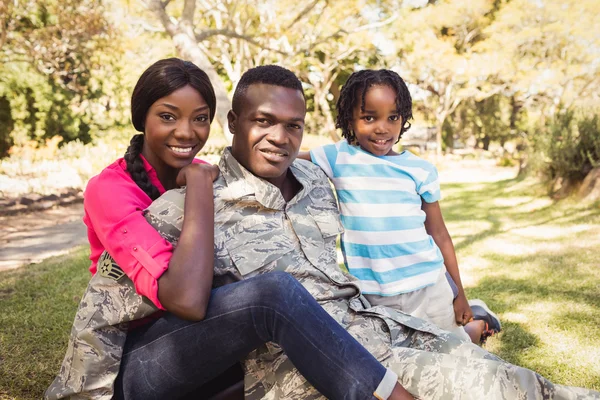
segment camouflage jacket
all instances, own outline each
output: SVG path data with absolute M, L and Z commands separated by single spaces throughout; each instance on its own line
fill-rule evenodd
M 336 250 L 336 237 L 342 230 L 336 203 L 325 175 L 310 163 L 298 160 L 289 168 L 303 188 L 292 200 L 286 203 L 278 189 L 248 172 L 226 150 L 219 165 L 221 174 L 214 186 L 215 208 L 215 284 L 219 285 L 275 270 L 286 271 L 298 279 L 329 313 L 386 366 L 398 374 L 400 383 L 418 398 L 445 399 L 489 398 L 494 399 L 575 399 L 600 398 L 600 394 L 584 389 L 555 385 L 532 371 L 509 364 L 482 349 L 426 322 L 386 307 L 372 307 L 361 294 L 355 279 L 343 273 L 337 263 Z M 74 325 L 68 352 L 56 382 L 62 383 L 73 369 L 74 360 L 82 360 L 82 354 L 94 359 L 111 370 L 102 375 L 111 386 L 116 376 L 125 335 L 123 322 L 152 312 L 140 301 L 131 303 L 127 289 L 106 290 L 91 303 L 84 298 Z M 250 399 L 309 399 L 323 398 L 299 373 L 276 345 L 268 344 L 251 353 L 245 361 L 245 377 L 246 397 Z M 176 189 L 166 193 L 149 207 L 148 220 L 166 238 L 175 244 L 181 230 L 185 189 Z M 136 305 L 127 313 L 116 310 L 113 297 L 129 299 L 124 303 Z M 83 365 L 70 382 L 90 381 Z M 128 282 L 103 279 L 104 284 L 120 287 Z M 88 327 L 87 331 L 75 328 L 79 320 L 88 320 L 91 316 L 92 323 L 80 324 Z M 110 392 L 104 390 L 89 398 L 104 398 Z M 94 306 L 100 310 L 101 324 L 97 324 Z M 111 350 L 108 357 L 102 347 L 108 343 Z M 96 365 L 96 372 L 106 370 Z

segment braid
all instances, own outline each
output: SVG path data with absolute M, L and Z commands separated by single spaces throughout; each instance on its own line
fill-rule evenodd
M 136 184 L 153 200 L 157 199 L 160 195 L 159 190 L 152 184 L 146 171 L 142 160 L 140 156 L 144 141 L 144 134 L 137 134 L 132 137 L 129 146 L 124 156 L 127 166 L 127 170 Z
M 379 70 L 364 70 L 353 73 L 341 89 L 340 96 L 336 105 L 338 114 L 336 118 L 336 128 L 342 129 L 342 135 L 349 143 L 353 143 L 357 137 L 351 129 L 351 125 L 353 120 L 353 111 L 360 95 L 360 101 L 361 109 L 364 110 L 365 104 L 365 94 L 370 87 L 378 85 L 384 85 L 393 89 L 396 93 L 396 102 L 397 110 L 402 119 L 403 125 L 400 132 L 399 139 L 401 138 L 403 133 L 407 131 L 411 125 L 409 121 L 413 117 L 412 112 L 412 99 L 405 82 L 398 74 L 393 71 L 385 69 Z

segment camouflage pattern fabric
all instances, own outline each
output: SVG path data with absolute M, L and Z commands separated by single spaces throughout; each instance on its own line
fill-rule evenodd
M 535 372 L 507 363 L 477 346 L 440 329 L 425 321 L 383 306 L 372 307 L 362 295 L 354 278 L 343 273 L 337 263 L 335 243 L 337 235 L 342 231 L 337 206 L 328 180 L 320 170 L 310 163 L 298 159 L 291 167 L 292 173 L 304 188 L 289 203 L 285 202 L 278 189 L 248 172 L 226 150 L 220 162 L 221 175 L 215 183 L 215 285 L 220 285 L 276 270 L 288 272 L 304 285 L 330 315 L 343 326 L 385 366 L 397 373 L 401 384 L 419 399 L 600 399 L 600 393 L 589 390 L 553 384 Z M 48 398 L 60 398 L 69 393 L 87 390 L 86 395 L 79 398 L 110 398 L 125 340 L 126 322 L 152 313 L 123 276 L 119 282 L 111 278 L 97 278 L 98 284 L 92 285 L 98 273 L 91 281 L 76 318 L 67 354 L 59 375 L 47 393 Z M 244 362 L 246 399 L 319 399 L 323 398 L 304 378 L 276 345 L 269 343 L 251 353 Z M 147 219 L 166 238 L 175 244 L 182 229 L 185 188 L 167 191 L 148 208 Z M 91 375 L 106 370 L 94 383 L 100 390 L 92 389 Z M 85 356 L 99 363 L 93 371 L 90 363 L 80 362 Z M 75 325 L 86 325 L 88 330 L 77 329 Z
M 128 278 L 110 256 L 105 251 L 98 261 L 98 272 L 92 277 L 82 298 L 73 324 L 66 354 L 58 375 L 46 392 L 44 398 L 51 400 L 64 398 L 79 399 L 111 399 L 113 394 L 113 385 L 118 373 L 129 322 L 148 316 L 158 310 L 150 300 L 137 294 L 132 281 Z

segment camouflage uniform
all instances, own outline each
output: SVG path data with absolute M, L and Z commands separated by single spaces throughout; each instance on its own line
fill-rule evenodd
M 400 383 L 418 398 L 435 399 L 590 399 L 600 399 L 600 393 L 584 389 L 555 385 L 532 371 L 509 364 L 471 343 L 465 341 L 422 320 L 383 306 L 372 307 L 361 294 L 355 279 L 341 272 L 336 257 L 336 236 L 342 231 L 337 206 L 327 179 L 319 169 L 310 163 L 298 160 L 291 166 L 292 173 L 304 188 L 287 204 L 278 189 L 248 172 L 226 150 L 219 165 L 221 174 L 214 187 L 215 203 L 215 286 L 276 270 L 285 271 L 293 275 L 316 298 L 326 311 L 387 367 L 398 374 Z M 245 361 L 245 379 L 246 397 L 250 399 L 316 399 L 322 397 L 301 375 L 276 345 L 268 344 L 251 353 Z M 65 379 L 65 365 L 87 353 L 92 359 L 104 354 L 97 346 L 112 346 L 111 357 L 101 357 L 104 366 L 118 365 L 124 341 L 123 326 L 116 322 L 104 329 L 87 332 L 87 350 L 73 344 L 81 335 L 74 329 L 65 362 L 55 383 Z M 148 220 L 169 240 L 176 240 L 181 230 L 185 189 L 176 189 L 166 193 L 149 207 Z M 111 297 L 128 298 L 129 293 L 125 290 L 106 290 L 92 306 L 85 306 L 85 296 L 76 319 L 77 325 L 80 314 L 97 316 L 92 311 L 110 304 L 110 312 L 118 314 Z M 107 323 L 143 316 L 151 312 L 138 301 L 135 312 L 120 313 L 118 318 L 99 312 Z M 118 371 L 113 367 L 105 376 L 113 381 Z

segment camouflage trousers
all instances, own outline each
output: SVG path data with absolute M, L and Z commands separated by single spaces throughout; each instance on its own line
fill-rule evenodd
M 499 400 L 528 399 L 542 400 L 565 399 L 600 399 L 600 393 L 587 389 L 554 384 L 535 372 L 506 362 L 476 345 L 450 333 L 442 331 L 432 334 L 408 328 L 400 332 L 393 321 L 381 316 L 387 312 L 378 306 L 366 311 L 366 319 L 358 318 L 352 322 L 361 326 L 357 329 L 350 325 L 348 331 L 378 358 L 383 365 L 398 374 L 400 384 L 418 399 L 439 399 L 443 400 L 464 399 L 495 399 Z M 285 355 L 270 346 L 250 354 L 246 361 L 246 399 L 303 399 L 325 399 L 293 367 Z M 370 335 L 364 335 L 366 325 L 371 326 Z M 329 311 L 336 308 L 324 303 L 324 308 Z

